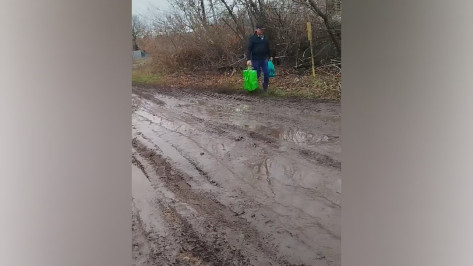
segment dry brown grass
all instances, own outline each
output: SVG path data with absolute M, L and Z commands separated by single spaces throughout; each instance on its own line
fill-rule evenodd
M 149 60 L 146 64 L 134 65 L 132 80 L 134 84 L 143 84 L 174 88 L 186 88 L 206 90 L 215 90 L 228 93 L 235 93 L 244 92 L 243 87 L 243 82 L 241 70 L 233 69 L 233 70 L 221 73 L 214 71 L 167 71 L 155 65 Z M 279 70 L 276 77 L 270 79 L 270 84 L 269 95 L 276 97 L 291 97 L 311 99 L 330 100 L 339 101 L 341 94 L 341 77 L 340 73 L 331 73 L 320 68 L 316 72 L 316 77 L 312 77 L 309 73 L 297 73 L 293 71 L 289 71 Z

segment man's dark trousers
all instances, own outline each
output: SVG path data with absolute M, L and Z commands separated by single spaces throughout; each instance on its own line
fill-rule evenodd
M 267 59 L 263 59 L 261 60 L 252 60 L 252 65 L 253 69 L 257 71 L 258 80 L 261 74 L 261 70 L 262 70 L 264 75 L 263 88 L 266 91 L 268 87 L 269 81 L 269 76 L 268 61 Z

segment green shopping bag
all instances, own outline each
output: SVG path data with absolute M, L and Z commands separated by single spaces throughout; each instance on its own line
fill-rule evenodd
M 276 74 L 274 64 L 273 65 L 272 61 L 268 61 L 268 67 L 269 73 L 269 77 L 275 77 Z
M 252 69 L 250 65 L 247 70 L 243 70 L 244 88 L 245 90 L 249 91 L 253 91 L 257 89 L 258 87 L 257 71 Z

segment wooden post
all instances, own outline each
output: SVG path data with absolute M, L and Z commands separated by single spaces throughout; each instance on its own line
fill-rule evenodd
M 310 44 L 311 56 L 312 70 L 312 74 L 314 78 L 315 76 L 315 72 L 314 59 L 313 42 L 311 24 L 310 22 L 307 22 L 307 27 L 308 37 Z

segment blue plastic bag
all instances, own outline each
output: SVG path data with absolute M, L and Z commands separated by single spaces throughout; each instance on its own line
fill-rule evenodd
M 274 64 L 273 65 L 272 61 L 268 61 L 268 67 L 269 73 L 269 77 L 275 77 L 276 73 L 275 71 Z

